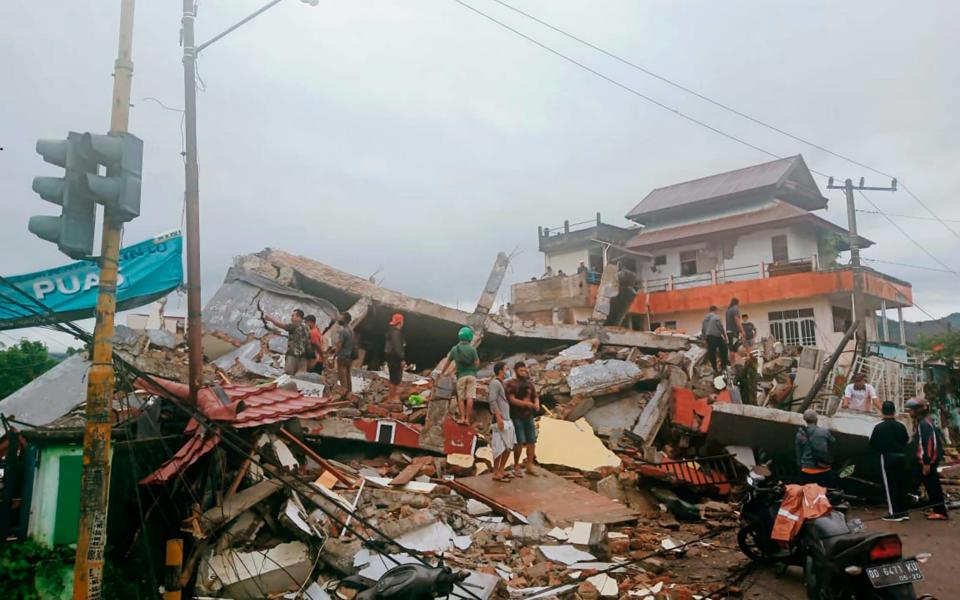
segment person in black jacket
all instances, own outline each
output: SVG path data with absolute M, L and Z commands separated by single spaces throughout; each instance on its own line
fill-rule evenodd
M 944 520 L 948 519 L 944 496 L 937 467 L 942 456 L 942 441 L 940 431 L 934 424 L 929 415 L 929 406 L 926 402 L 915 399 L 909 399 L 905 406 L 916 423 L 916 431 L 910 445 L 916 452 L 915 460 L 919 462 L 921 470 L 921 480 L 927 493 L 929 503 L 933 511 L 926 516 L 931 520 Z
M 875 426 L 870 439 L 870 448 L 879 455 L 882 479 L 887 500 L 888 514 L 883 520 L 888 521 L 904 521 L 909 519 L 906 510 L 907 488 L 907 475 L 905 452 L 909 437 L 906 427 L 895 419 L 896 407 L 892 401 L 885 401 L 881 409 L 883 420 Z
M 402 330 L 404 323 L 403 314 L 395 313 L 390 320 L 389 327 L 385 342 L 385 356 L 388 368 L 389 378 L 389 391 L 386 401 L 390 402 L 399 400 L 399 386 L 402 381 L 402 376 L 405 365 L 405 342 Z

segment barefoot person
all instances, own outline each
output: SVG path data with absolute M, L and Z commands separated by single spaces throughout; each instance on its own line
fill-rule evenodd
M 525 472 L 535 476 L 538 474 L 533 469 L 535 462 L 535 446 L 537 434 L 534 418 L 540 407 L 539 396 L 529 376 L 527 366 L 523 361 L 515 363 L 515 377 L 506 383 L 506 394 L 508 399 L 517 441 L 514 451 L 514 476 L 523 477 Z M 521 470 L 520 456 L 525 449 L 526 453 L 525 469 Z
M 494 461 L 492 478 L 497 481 L 509 481 L 513 477 L 505 471 L 506 463 L 516 443 L 514 429 L 511 417 L 510 406 L 507 399 L 504 384 L 506 372 L 506 363 L 498 362 L 493 366 L 494 376 L 489 385 L 488 399 L 491 411 L 494 417 L 494 421 L 491 425 L 490 438 Z

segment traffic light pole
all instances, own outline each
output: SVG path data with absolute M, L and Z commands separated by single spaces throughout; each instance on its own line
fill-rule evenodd
M 80 502 L 80 508 L 73 594 L 73 600 L 96 600 L 101 598 L 110 474 L 111 423 L 114 380 L 112 357 L 118 267 L 122 222 L 113 218 L 109 208 L 105 208 L 103 226 L 98 295 L 91 367 L 88 375 Z M 112 134 L 125 133 L 128 129 L 132 74 L 132 48 L 134 0 L 121 0 L 120 31 L 117 57 L 115 64 L 110 130 Z
M 182 34 L 184 77 L 185 167 L 185 205 L 187 268 L 187 332 L 190 398 L 195 401 L 197 392 L 201 386 L 203 362 L 202 351 L 201 289 L 199 225 L 199 180 L 197 150 L 196 79 L 196 51 L 194 27 L 195 15 L 195 0 L 183 0 Z

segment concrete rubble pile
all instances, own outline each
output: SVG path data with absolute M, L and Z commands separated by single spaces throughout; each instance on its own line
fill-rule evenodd
M 797 358 L 770 346 L 759 353 L 758 376 L 740 387 L 741 377 L 716 378 L 697 339 L 682 335 L 634 334 L 599 325 L 579 327 L 577 340 L 566 329 L 512 336 L 503 323 L 410 298 L 304 259 L 269 251 L 241 258 L 205 311 L 208 385 L 196 408 L 222 429 L 187 423 L 185 445 L 142 484 L 185 486 L 200 491 L 182 528 L 190 537 L 181 583 L 194 582 L 197 595 L 242 599 L 267 597 L 351 599 L 357 592 L 336 583 L 355 573 L 375 580 L 394 564 L 435 559 L 470 574 L 459 594 L 464 597 L 546 597 L 676 599 L 700 598 L 726 585 L 722 575 L 739 559 L 712 537 L 736 523 L 729 495 L 753 460 L 753 441 L 728 429 L 716 440 L 716 420 L 727 406 L 782 412 L 759 404 L 789 407 Z M 487 442 L 492 418 L 485 398 L 495 360 L 512 365 L 523 360 L 542 399 L 535 474 L 501 483 L 491 480 L 492 454 Z M 352 310 L 362 349 L 353 369 L 353 394 L 345 394 L 334 373 L 282 375 L 285 338 L 265 328 L 261 314 L 287 315 L 295 307 L 314 314 L 329 338 L 336 330 L 330 325 L 338 310 Z M 454 421 L 454 381 L 441 367 L 459 326 L 469 323 L 483 334 L 477 400 L 470 426 Z M 405 311 L 408 348 L 418 367 L 405 374 L 398 402 L 387 402 L 387 381 L 378 352 L 387 318 L 394 311 Z M 150 340 L 139 351 L 140 365 L 164 353 L 177 368 L 143 368 L 166 379 L 144 387 L 159 397 L 186 397 L 179 348 Z M 251 454 L 231 453 L 232 438 L 240 439 Z M 721 576 L 710 578 L 705 563 L 719 565 Z M 145 336 L 131 336 L 126 348 L 139 348 Z

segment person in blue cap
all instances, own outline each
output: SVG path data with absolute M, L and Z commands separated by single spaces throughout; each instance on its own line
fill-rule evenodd
M 462 424 L 469 424 L 471 420 L 473 405 L 477 392 L 477 374 L 480 363 L 478 354 L 472 343 L 475 334 L 470 327 L 462 327 L 458 333 L 459 343 L 452 348 L 448 355 L 449 360 L 455 364 L 457 381 L 456 388 L 458 404 L 458 422 Z

